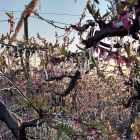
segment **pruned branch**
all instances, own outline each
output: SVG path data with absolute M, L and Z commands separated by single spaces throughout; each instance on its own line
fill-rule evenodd
M 54 92 L 55 95 L 59 95 L 63 97 L 67 96 L 74 87 L 76 84 L 77 80 L 80 76 L 80 72 L 77 70 L 75 74 L 70 82 L 68 87 L 64 92 L 60 93 L 56 93 Z
M 46 79 L 46 77 L 45 77 L 45 81 L 49 82 L 47 81 L 52 81 L 57 80 L 55 81 L 60 80 L 61 80 L 66 77 L 71 78 L 71 79 L 75 77 L 74 76 L 68 75 L 60 75 L 62 76 L 54 77 L 49 77 L 49 79 Z

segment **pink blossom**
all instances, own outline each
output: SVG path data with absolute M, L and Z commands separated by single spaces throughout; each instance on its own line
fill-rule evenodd
M 4 48 L 4 45 L 2 43 L 1 48 Z
M 49 46 L 52 46 L 52 43 L 50 41 Z
M 129 87 L 126 87 L 125 91 L 129 92 Z
M 90 132 L 89 133 L 93 132 L 93 130 L 89 128 L 86 128 L 86 132 Z
M 14 51 L 17 52 L 17 47 L 15 47 Z
M 127 20 L 129 19 L 124 19 L 123 21 L 123 25 L 126 29 L 130 29 L 131 25 L 130 21 Z
M 69 30 L 69 28 L 67 28 L 66 27 L 65 32 L 68 32 Z
M 9 50 L 10 47 L 9 48 L 7 45 L 6 50 Z
M 98 53 L 98 48 L 95 49 L 96 53 Z
M 118 20 L 114 21 L 111 25 L 112 28 L 116 28 L 118 24 L 123 24 L 118 26 L 122 26 L 126 28 L 126 29 L 130 29 L 131 25 L 130 21 L 129 20 L 129 10 L 125 10 L 121 11 L 121 12 Z
M 8 23 L 11 22 L 11 19 L 8 19 Z
M 104 50 L 101 49 L 100 52 L 99 57 L 103 57 L 105 54 Z
M 94 107 L 97 109 L 102 109 L 103 107 L 103 102 L 100 98 L 97 102 L 96 106 Z
M 139 140 L 140 140 L 140 133 L 139 132 L 135 132 L 134 134 L 136 139 Z
M 122 56 L 122 62 L 126 62 L 128 59 L 124 56 Z
M 126 18 L 130 17 L 129 16 L 129 10 L 124 10 L 120 12 L 119 20 L 122 21 Z
M 130 68 L 133 62 L 134 61 L 128 60 L 124 61 L 126 62 L 126 67 L 129 68 Z
M 82 130 L 82 126 L 81 123 L 77 122 L 76 122 L 73 124 L 77 127 L 81 128 Z
M 99 46 L 97 45 L 101 45 L 100 44 L 99 40 L 96 45 Z
M 118 48 L 120 49 L 117 49 L 117 56 L 120 56 L 121 54 L 121 52 L 122 48 Z
M 47 69 L 47 73 L 51 73 L 53 71 L 51 69 Z
M 117 26 L 116 22 L 113 22 L 111 25 L 112 28 L 116 28 Z
M 118 65 L 122 62 L 122 58 L 119 57 L 117 60 L 117 65 Z
M 108 54 L 104 61 L 108 61 L 112 58 L 113 60 L 115 57 L 115 55 L 113 54 Z

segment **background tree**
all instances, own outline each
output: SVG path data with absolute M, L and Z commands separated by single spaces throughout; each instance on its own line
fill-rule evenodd
M 139 18 L 140 14 L 139 7 L 140 1 L 130 0 L 132 1 L 110 1 L 111 5 L 103 16 L 100 15 L 100 11 L 95 9 L 95 4 L 99 4 L 98 0 L 94 0 L 93 5 L 90 0 L 89 0 L 78 23 L 69 27 L 62 28 L 57 26 L 52 22 L 45 19 L 38 14 L 37 11 L 32 9 L 29 5 L 33 6 L 34 2 L 26 6 L 25 13 L 27 15 L 32 13 L 40 19 L 45 21 L 55 27 L 65 30 L 66 33 L 63 37 L 63 44 L 60 45 L 56 34 L 56 43 L 50 43 L 48 42 L 37 33 L 37 38 L 41 43 L 39 44 L 37 40 L 33 37 L 29 39 L 25 35 L 22 41 L 15 40 L 15 38 L 11 38 L 10 39 L 14 23 L 12 20 L 13 15 L 8 13 L 10 25 L 10 33 L 5 36 L 1 35 L 0 42 L 1 46 L 4 50 L 1 56 L 0 83 L 1 87 L 0 92 L 0 104 L 1 136 L 4 139 L 13 137 L 15 139 L 24 140 L 28 138 L 33 139 L 39 138 L 58 139 L 118 139 L 139 139 L 139 85 L 139 48 L 137 47 L 139 42 Z M 71 52 L 69 47 L 75 38 L 70 39 L 67 34 L 73 30 L 76 30 L 81 38 L 81 43 L 84 46 L 77 46 L 79 51 L 75 52 Z M 84 17 L 87 8 L 89 12 L 94 18 L 83 25 L 80 24 Z M 88 32 L 86 39 L 82 36 L 84 32 Z M 38 67 L 36 63 L 38 59 L 40 63 Z M 99 30 L 95 30 L 98 25 Z M 12 45 L 13 40 L 16 45 Z

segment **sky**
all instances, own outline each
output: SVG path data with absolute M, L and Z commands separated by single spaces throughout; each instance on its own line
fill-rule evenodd
M 56 22 L 66 23 L 64 24 L 59 24 L 57 23 L 55 24 L 61 27 L 65 27 L 65 26 L 69 27 L 69 25 L 64 25 L 67 24 L 75 24 L 80 21 L 79 20 L 80 16 L 83 12 L 83 10 L 87 3 L 87 0 L 77 0 L 75 3 L 75 0 L 40 0 L 36 8 L 40 15 L 41 16 L 46 19 L 49 20 L 58 21 Z M 0 0 L 0 37 L 2 33 L 3 34 L 6 35 L 6 32 L 9 32 L 9 25 L 7 21 L 8 17 L 5 13 L 5 12 L 14 11 L 13 14 L 14 14 L 14 18 L 19 18 L 20 18 L 21 14 L 25 7 L 24 5 L 28 5 L 31 0 Z M 46 22 L 36 18 L 30 17 L 28 20 L 28 29 L 29 37 L 33 37 L 32 36 L 36 37 L 36 34 L 39 33 L 42 38 L 46 38 L 47 42 L 52 42 L 53 45 L 55 42 L 55 32 L 57 32 L 59 36 L 63 35 L 65 32 L 64 30 L 58 29 L 50 25 Z M 100 7 L 99 8 L 102 16 L 105 13 L 107 9 L 107 3 L 109 6 L 109 2 L 105 0 L 99 0 L 100 4 L 96 8 Z M 79 44 L 79 38 L 76 31 L 74 31 L 70 34 L 70 38 L 74 37 L 76 38 L 74 42 L 70 47 L 70 50 L 75 51 L 76 49 L 75 44 Z M 24 27 L 22 27 L 17 37 L 18 40 L 22 39 L 24 34 Z M 81 22 L 86 24 L 86 20 L 90 19 L 93 20 L 87 9 L 86 14 L 87 17 Z M 79 16 L 58 15 L 56 15 L 56 14 L 62 14 L 79 15 Z M 18 20 L 14 20 L 15 22 L 15 29 L 19 19 Z M 55 14 L 41 14 L 42 13 L 57 13 Z M 59 40 L 61 44 L 62 42 L 62 38 L 60 38 Z M 91 3 L 93 3 L 93 0 L 91 0 Z

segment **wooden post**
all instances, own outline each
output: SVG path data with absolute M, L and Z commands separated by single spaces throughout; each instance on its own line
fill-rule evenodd
M 28 16 L 24 17 L 24 35 L 26 36 L 27 44 L 28 42 L 28 17 L 26 17 Z
M 24 34 L 26 38 L 28 44 L 28 17 L 26 17 L 28 16 L 24 17 Z M 25 54 L 26 64 L 27 76 L 29 79 L 29 61 L 30 51 L 28 50 L 26 50 Z

